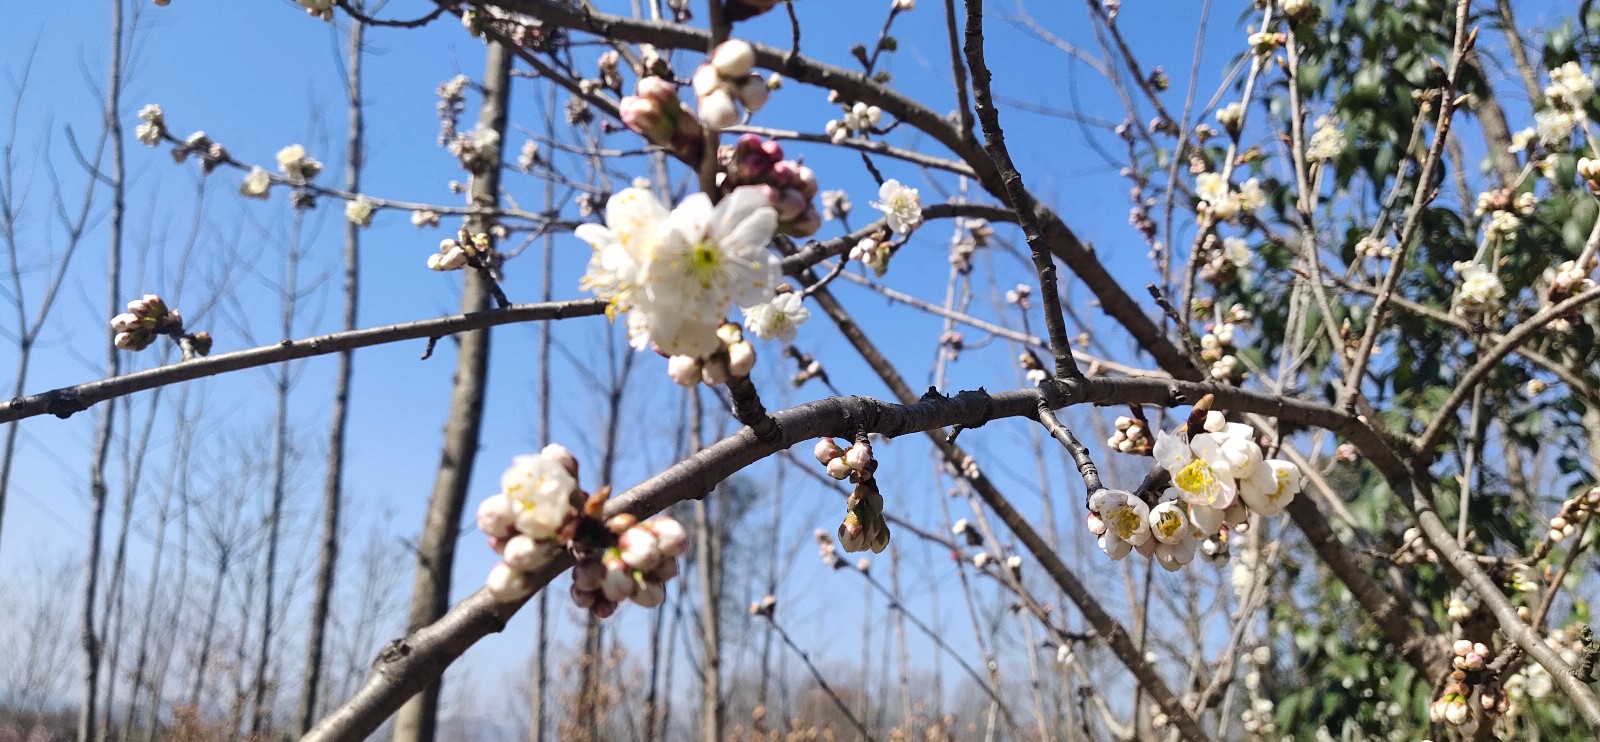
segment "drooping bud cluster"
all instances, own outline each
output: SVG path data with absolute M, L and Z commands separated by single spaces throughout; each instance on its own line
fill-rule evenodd
M 746 185 L 759 186 L 777 213 L 780 233 L 796 237 L 809 237 L 819 229 L 822 219 L 814 203 L 819 188 L 813 169 L 792 160 L 785 160 L 782 147 L 776 140 L 764 140 L 756 134 L 745 134 L 739 138 L 735 145 L 722 147 L 718 155 L 722 170 L 718 185 L 725 191 Z
M 1216 235 L 1208 235 L 1204 243 L 1204 252 L 1205 262 L 1200 266 L 1199 273 L 1200 278 L 1216 286 L 1227 286 L 1241 284 L 1248 288 L 1250 284 L 1252 254 L 1246 240 L 1240 237 L 1227 237 L 1219 240 Z
M 1593 515 L 1600 506 L 1600 486 L 1596 486 L 1563 502 L 1557 515 L 1550 519 L 1548 537 L 1552 542 L 1559 542 L 1574 535 Z
M 720 345 L 717 349 L 704 356 L 679 355 L 669 356 L 668 375 L 676 383 L 690 388 L 700 382 L 713 386 L 725 384 L 730 377 L 748 377 L 756 360 L 753 346 L 743 338 L 743 333 L 739 325 L 729 322 L 721 324 L 716 333 Z
M 619 104 L 620 117 L 624 125 L 653 144 L 665 148 L 678 158 L 691 162 L 698 162 L 704 150 L 704 132 L 700 121 L 691 109 L 679 99 L 676 87 L 666 79 L 656 76 L 645 76 L 638 80 L 634 95 L 623 98 Z
M 893 251 L 893 244 L 885 239 L 879 239 L 883 236 L 881 232 L 875 237 L 866 237 L 860 240 L 849 252 L 848 259 L 852 261 L 858 261 L 870 269 L 880 278 L 886 274 Z
M 677 558 L 688 550 L 688 536 L 680 523 L 670 517 L 662 516 L 650 520 L 629 525 L 618 536 L 615 546 L 589 552 L 579 558 L 573 570 L 572 596 L 575 603 L 601 619 L 611 616 L 623 600 L 630 600 L 646 608 L 658 607 L 665 601 L 665 583 L 680 573 Z
M 879 107 L 861 102 L 857 102 L 847 108 L 840 119 L 829 120 L 824 127 L 825 132 L 835 144 L 842 142 L 853 134 L 860 136 L 876 131 L 882 120 L 882 112 Z
M 1206 333 L 1200 339 L 1201 359 L 1211 363 L 1210 374 L 1213 379 L 1227 383 L 1237 383 L 1245 377 L 1245 370 L 1238 359 L 1236 341 L 1239 327 L 1232 322 L 1225 322 L 1220 325 L 1208 326 Z
M 758 111 L 766 102 L 770 93 L 767 83 L 760 75 L 754 74 L 755 51 L 748 42 L 732 39 L 717 46 L 712 52 L 709 60 L 696 69 L 691 81 L 698 100 L 698 116 L 706 126 L 719 130 L 732 126 L 739 120 L 739 104 L 751 113 Z
M 1543 277 L 1547 287 L 1544 300 L 1547 305 L 1556 304 L 1574 295 L 1588 291 L 1596 287 L 1596 282 L 1589 277 L 1595 268 L 1594 259 L 1591 258 L 1587 265 L 1581 265 L 1575 260 L 1565 261 L 1552 270 L 1547 270 Z
M 883 516 L 883 499 L 874 476 L 877 466 L 870 444 L 863 437 L 848 449 L 841 448 L 832 438 L 821 438 L 813 449 L 816 459 L 825 466 L 829 476 L 841 480 L 848 479 L 857 485 L 847 501 L 847 513 L 838 530 L 839 541 L 846 552 L 858 552 L 870 549 L 875 553 L 881 553 L 890 541 L 890 530 Z
M 475 173 L 482 173 L 499 166 L 501 150 L 500 133 L 493 128 L 480 124 L 469 133 L 459 133 L 446 144 L 447 151 L 459 160 L 464 168 Z
M 1600 159 L 1585 157 L 1580 157 L 1576 165 L 1576 173 L 1579 179 L 1592 194 L 1600 197 Z
M 463 228 L 458 237 L 441 240 L 437 253 L 430 255 L 427 260 L 428 269 L 436 271 L 454 271 L 470 265 L 476 266 L 478 262 L 488 255 L 491 245 L 490 236 L 485 233 L 470 234 Z
M 1146 455 L 1150 453 L 1153 442 L 1146 428 L 1146 421 L 1126 416 L 1118 416 L 1114 423 L 1115 432 L 1107 441 L 1107 446 L 1120 452 L 1141 455 Z
M 1457 727 L 1465 734 L 1470 734 L 1476 730 L 1480 720 L 1469 703 L 1476 687 L 1487 679 L 1485 668 L 1490 658 L 1490 647 L 1464 639 L 1454 641 L 1452 652 L 1452 670 L 1441 693 L 1429 706 L 1429 718 L 1432 723 L 1444 723 Z M 1487 688 L 1481 700 L 1485 711 L 1496 712 L 1501 710 L 1500 695 Z
M 552 444 L 536 455 L 517 456 L 501 478 L 501 491 L 483 501 L 477 511 L 477 527 L 489 537 L 489 544 L 504 560 L 490 572 L 487 583 L 489 589 L 498 599 L 509 602 L 526 596 L 534 590 L 527 575 L 570 538 L 584 496 L 578 486 L 578 461 L 565 447 Z
M 191 333 L 186 331 L 180 313 L 175 309 L 170 309 L 158 295 L 146 294 L 141 298 L 128 302 L 127 312 L 117 315 L 110 320 L 110 326 L 116 333 L 113 340 L 115 346 L 124 350 L 139 351 L 144 350 L 159 336 L 165 335 L 179 343 L 185 359 L 208 355 L 212 346 L 212 338 L 207 332 Z
M 1191 561 L 1202 541 L 1207 541 L 1208 556 L 1226 553 L 1226 541 L 1209 544 L 1224 526 L 1244 528 L 1252 511 L 1266 516 L 1281 512 L 1301 489 L 1301 472 L 1290 462 L 1265 459 L 1250 426 L 1228 422 L 1221 413 L 1209 409 L 1209 396 L 1198 405 L 1191 421 L 1172 433 L 1158 432 L 1150 449 L 1158 464 L 1169 470 L 1173 483 L 1153 504 L 1128 491 L 1104 489 L 1090 495 L 1086 525 L 1098 537 L 1101 550 L 1114 559 L 1122 559 L 1133 550 L 1156 559 L 1163 567 L 1174 572 Z M 1147 433 L 1131 418 L 1120 432 L 1132 448 L 1135 438 L 1126 432 L 1139 426 L 1137 439 L 1143 440 Z M 1191 427 L 1199 429 L 1191 436 Z

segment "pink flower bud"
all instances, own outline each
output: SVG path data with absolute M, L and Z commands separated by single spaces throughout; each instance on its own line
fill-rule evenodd
M 658 565 L 662 555 L 655 536 L 648 530 L 636 526 L 625 531 L 619 539 L 619 548 L 621 560 L 628 566 L 634 569 L 646 571 L 653 569 Z
M 733 376 L 740 377 L 748 377 L 756 363 L 756 355 L 750 343 L 745 341 L 739 341 L 728 346 L 728 373 Z
M 738 112 L 732 97 L 726 89 L 718 88 L 703 96 L 699 100 L 698 115 L 702 122 L 713 129 L 721 130 L 733 125 L 738 121 Z
M 796 175 L 792 187 L 796 188 L 808 201 L 816 196 L 819 188 L 814 171 L 807 166 L 802 165 L 797 167 L 795 171 Z
M 669 358 L 667 369 L 668 376 L 678 385 L 688 387 L 694 386 L 700 382 L 702 375 L 702 365 L 700 360 L 692 356 L 679 355 Z
M 678 101 L 677 88 L 673 83 L 661 77 L 655 76 L 646 76 L 639 79 L 636 85 L 636 96 L 653 101 L 660 104 L 664 107 Z
M 111 320 L 110 324 L 113 329 L 120 332 L 130 331 L 136 329 L 140 323 L 140 318 L 136 315 L 132 313 L 124 313 L 116 316 Z
M 857 441 L 844 455 L 844 460 L 851 468 L 863 472 L 873 459 L 870 446 L 865 441 Z
M 679 573 L 680 567 L 677 558 L 663 558 L 650 575 L 655 579 L 663 583 L 676 577 Z
M 675 129 L 675 117 L 667 116 L 667 111 L 675 109 L 663 108 L 662 104 L 649 98 L 630 96 L 622 99 L 619 104 L 619 117 L 627 128 L 643 136 L 652 143 L 664 145 L 672 140 Z
M 674 519 L 667 517 L 659 517 L 646 523 L 655 537 L 659 548 L 666 557 L 676 557 L 686 553 L 689 547 L 689 543 L 686 531 L 680 523 Z
M 646 608 L 655 608 L 664 603 L 666 595 L 664 585 L 660 582 L 642 578 L 637 581 L 637 587 L 631 598 L 635 603 Z
M 747 42 L 735 38 L 718 45 L 711 53 L 710 64 L 722 78 L 737 79 L 751 75 L 755 62 L 755 53 L 753 47 Z
M 499 601 L 508 603 L 528 597 L 534 592 L 534 588 L 526 573 L 516 570 L 502 562 L 496 565 L 491 570 L 486 581 L 486 586 L 490 593 Z
M 607 600 L 615 603 L 626 599 L 632 595 L 635 590 L 635 583 L 624 563 L 620 559 L 615 561 L 608 560 L 601 586 L 601 591 Z
M 489 547 L 497 554 L 503 554 L 506 543 L 506 538 L 490 537 L 487 540 Z
M 477 528 L 490 537 L 509 538 L 514 532 L 516 514 L 509 499 L 502 494 L 496 494 L 484 500 L 480 505 L 477 512 Z
M 1107 526 L 1101 518 L 1095 513 L 1091 511 L 1086 515 L 1086 522 L 1088 530 L 1093 534 L 1097 536 L 1102 535 L 1107 531 Z
M 814 448 L 814 455 L 820 464 L 827 465 L 830 461 L 843 455 L 844 452 L 833 438 L 823 438 L 818 440 Z
M 114 345 L 120 349 L 129 350 L 138 350 L 142 349 L 132 333 L 128 332 L 119 332 L 114 337 Z
M 780 143 L 776 140 L 765 140 L 759 145 L 762 151 L 770 161 L 775 163 L 783 160 L 784 152 Z
M 566 448 L 558 444 L 549 444 L 541 451 L 540 456 L 546 460 L 560 464 L 574 478 L 578 477 L 579 471 L 579 464 L 574 455 Z
M 852 469 L 843 456 L 833 459 L 828 462 L 826 467 L 828 475 L 837 480 L 843 480 L 850 476 Z
M 504 562 L 514 569 L 525 572 L 530 571 L 536 567 L 538 562 L 538 547 L 532 539 L 524 535 L 518 535 L 507 540 L 503 554 Z

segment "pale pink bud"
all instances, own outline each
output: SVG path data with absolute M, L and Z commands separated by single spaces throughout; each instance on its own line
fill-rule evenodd
M 641 579 L 637 581 L 637 586 L 631 598 L 635 603 L 646 608 L 655 608 L 664 603 L 666 595 L 664 585 L 660 582 L 648 579 Z
M 491 570 L 486 581 L 486 587 L 495 598 L 501 602 L 513 602 L 529 596 L 534 592 L 534 586 L 526 573 L 517 570 L 502 562 L 496 565 Z
M 573 579 L 574 589 L 592 592 L 599 590 L 605 576 L 606 568 L 600 560 L 594 559 L 585 559 L 579 561 L 573 568 Z
M 842 456 L 831 460 L 827 464 L 827 474 L 837 480 L 843 480 L 850 476 L 852 469 Z
M 670 557 L 680 556 L 688 551 L 689 543 L 687 533 L 681 524 L 674 519 L 667 517 L 659 517 L 646 523 L 655 537 L 658 547 L 665 556 Z
M 649 531 L 643 528 L 633 527 L 623 533 L 619 540 L 620 559 L 631 568 L 647 571 L 656 567 L 662 556 L 656 537 Z
M 569 592 L 573 600 L 578 607 L 587 609 L 594 605 L 599 595 L 598 591 L 580 589 L 575 583 Z
M 518 535 L 507 540 L 503 554 L 504 562 L 511 567 L 524 572 L 531 571 L 538 564 L 538 547 L 532 539 L 524 535 Z
M 669 358 L 667 372 L 672 381 L 681 386 L 692 387 L 699 383 L 702 377 L 702 362 L 697 358 L 692 356 L 678 355 Z
M 503 554 L 507 539 L 498 537 L 489 537 L 487 540 L 490 548 L 497 554 Z
M 128 332 L 118 332 L 114 338 L 114 345 L 120 349 L 129 350 L 137 350 L 137 344 L 132 334 Z
M 1091 511 L 1086 515 L 1086 522 L 1088 530 L 1093 534 L 1098 536 L 1104 534 L 1107 530 L 1107 526 L 1103 520 L 1095 513 Z
M 863 472 L 873 459 L 870 446 L 865 441 L 857 441 L 844 455 L 844 461 L 853 469 Z
M 658 581 L 665 582 L 676 577 L 679 573 L 680 566 L 677 559 L 668 557 L 663 559 L 652 572 L 651 576 Z
M 731 344 L 728 348 L 728 361 L 727 366 L 729 375 L 739 377 L 748 377 L 756 363 L 756 355 L 750 343 L 743 341 Z
M 723 80 L 714 67 L 707 64 L 701 64 L 691 76 L 691 86 L 697 97 L 704 97 L 722 88 Z
M 579 465 L 577 459 L 567 448 L 558 444 L 550 444 L 540 451 L 540 456 L 546 460 L 561 464 L 566 471 L 575 478 L 579 475 Z
M 125 332 L 137 328 L 140 322 L 140 318 L 136 315 L 132 313 L 124 313 L 116 316 L 110 322 L 112 329 Z
M 657 76 L 647 76 L 639 79 L 636 86 L 636 95 L 641 98 L 647 99 L 664 105 L 678 100 L 676 85 L 665 79 Z
M 619 102 L 619 117 L 625 126 L 654 143 L 666 144 L 673 138 L 675 117 L 668 115 L 668 111 L 675 109 L 664 109 L 661 103 L 649 98 L 628 95 Z
M 702 122 L 707 126 L 717 130 L 724 129 L 735 124 L 738 119 L 738 112 L 733 99 L 726 89 L 718 88 L 699 98 L 698 115 Z
M 808 237 L 815 234 L 820 228 L 822 221 L 821 215 L 809 202 L 806 209 L 793 219 L 784 223 L 781 227 L 783 233 L 795 237 Z
M 737 86 L 736 90 L 739 101 L 744 105 L 746 109 L 753 113 L 761 109 L 769 99 L 771 92 L 764 79 L 757 75 L 750 75 Z
M 477 525 L 480 531 L 492 537 L 507 538 L 513 535 L 516 518 L 516 514 L 509 499 L 502 494 L 496 494 L 484 500 L 480 505 L 477 512 Z
M 1458 639 L 1452 644 L 1453 653 L 1458 656 L 1464 656 L 1473 650 L 1473 642 L 1466 639 Z
M 814 454 L 820 464 L 826 465 L 833 459 L 843 456 L 844 452 L 832 438 L 821 438 L 816 444 L 814 450 Z
M 710 64 L 722 78 L 737 79 L 751 75 L 755 62 L 755 53 L 753 47 L 747 42 L 735 38 L 718 45 L 711 53 Z
M 607 600 L 613 602 L 619 602 L 626 599 L 632 595 L 635 589 L 635 584 L 625 564 L 619 559 L 614 561 L 607 559 L 605 571 L 600 590 Z

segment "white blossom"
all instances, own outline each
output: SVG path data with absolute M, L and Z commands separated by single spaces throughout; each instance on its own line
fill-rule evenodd
M 268 197 L 271 183 L 270 176 L 267 171 L 259 167 L 253 167 L 243 180 L 240 187 L 240 194 L 246 197 L 264 200 Z
M 897 180 L 892 179 L 884 181 L 879 190 L 879 199 L 871 204 L 875 208 L 885 213 L 886 220 L 890 229 L 899 234 L 907 234 L 920 225 L 922 218 L 921 200 L 917 190 L 903 185 Z
M 1316 128 L 1307 143 L 1306 156 L 1313 160 L 1323 161 L 1336 159 L 1343 152 L 1344 146 L 1343 131 L 1336 119 L 1328 116 L 1323 116 L 1316 120 Z
M 363 228 L 371 226 L 372 221 L 375 210 L 373 203 L 365 197 L 359 196 L 347 202 L 344 209 L 345 216 L 350 223 Z
M 809 318 L 810 312 L 804 307 L 800 294 L 793 292 L 776 295 L 772 301 L 759 304 L 743 310 L 745 318 L 745 327 L 762 339 L 776 339 L 786 344 L 794 340 L 799 326 Z

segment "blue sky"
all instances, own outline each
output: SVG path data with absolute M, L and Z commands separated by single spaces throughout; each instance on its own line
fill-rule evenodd
M 159 102 L 176 134 L 202 129 L 242 160 L 270 166 L 278 148 L 299 141 L 330 167 L 322 182 L 337 183 L 345 115 L 341 95 L 342 29 L 306 17 L 287 2 L 175 2 L 165 9 L 141 3 L 135 57 L 120 117 L 129 130 L 129 253 L 150 246 L 122 293 L 162 292 L 225 351 L 276 340 L 277 294 L 291 217 L 283 192 L 263 204 L 239 199 L 235 172 L 218 172 L 206 185 L 195 262 L 183 294 L 174 296 L 177 255 L 195 217 L 197 170 L 131 141 L 134 114 L 142 103 Z M 381 533 L 402 576 L 395 591 L 409 591 L 410 562 L 399 543 L 415 536 L 430 489 L 454 364 L 447 341 L 430 361 L 419 361 L 420 342 L 363 350 L 357 356 L 349 450 L 347 523 L 354 538 Z M 446 183 L 466 176 L 436 144 L 435 86 L 455 74 L 482 75 L 482 46 L 448 18 L 420 31 L 372 30 L 366 80 L 369 154 L 364 191 L 386 198 L 456 205 Z M 45 157 L 60 171 L 66 194 L 77 194 L 84 179 L 65 144 L 64 125 L 91 139 L 99 106 L 92 88 L 105 78 L 106 2 L 16 3 L 0 26 L 0 67 L 13 82 L 32 58 L 32 76 L 20 110 L 20 145 L 35 225 L 48 211 Z M 1031 189 L 1055 206 L 1136 294 L 1151 274 L 1145 246 L 1126 224 L 1128 183 L 1086 143 L 1079 125 L 1007 107 L 1002 112 L 1014 155 Z M 39 553 L 79 556 L 93 413 L 63 421 L 39 418 L 22 423 L 22 446 L 0 544 L 0 571 Z M 361 325 L 370 326 L 454 313 L 458 277 L 427 272 L 422 262 L 452 227 L 418 232 L 402 213 L 384 212 L 363 236 Z M 1124 118 L 1113 90 L 1082 64 L 1006 22 L 1016 6 L 1003 0 L 989 3 L 989 52 L 998 96 L 1116 121 Z M 29 392 L 99 377 L 104 336 L 104 218 L 88 234 L 30 374 Z M 536 329 L 511 327 L 494 331 L 491 394 L 469 513 L 512 456 L 535 448 Z M 287 552 L 302 583 L 309 580 L 333 360 L 327 357 L 297 366 L 291 418 L 307 460 L 295 471 Z M 679 393 L 663 379 L 664 360 L 646 355 L 630 388 L 618 485 L 636 482 L 674 460 Z M 555 439 L 572 447 L 588 465 L 596 461 L 601 395 L 571 386 L 574 360 L 603 371 L 604 319 L 564 322 L 557 332 Z M 953 107 L 942 3 L 926 0 L 895 24 L 901 49 L 884 63 L 899 89 L 943 111 Z M 193 384 L 207 406 L 203 450 L 219 458 L 231 440 L 266 452 L 272 413 L 264 370 Z M 835 290 L 915 386 L 928 384 L 941 323 L 841 281 Z M 1118 20 L 1148 68 L 1161 64 L 1175 81 L 1167 104 L 1180 111 L 1201 3 L 1129 3 Z M 335 203 L 307 215 L 300 285 L 306 294 L 295 336 L 331 331 L 337 324 L 341 218 Z M 872 42 L 889 1 L 799 0 L 805 53 L 849 67 L 849 45 Z M 812 627 L 832 615 L 860 610 L 856 577 L 821 571 L 811 546 L 801 542 L 783 597 L 785 624 Z M 1014 420 L 967 433 L 961 439 L 1026 511 L 1037 512 L 1039 489 L 1027 426 Z M 931 529 L 944 527 L 928 448 L 919 437 L 880 450 L 890 508 Z M 949 224 L 932 223 L 897 257 L 886 284 L 935 302 L 943 299 Z M 951 575 L 949 556 L 902 535 L 910 605 L 931 622 L 965 636 L 967 619 L 950 589 L 931 618 L 928 586 Z M 822 360 L 843 392 L 890 397 L 819 311 L 796 343 Z M 1082 487 L 1051 454 L 1052 488 L 1071 560 L 1100 585 L 1121 580 L 1081 531 L 1077 508 Z M 839 503 L 798 473 L 788 472 L 787 508 L 778 536 L 785 546 L 838 526 Z M 857 158 L 813 146 L 788 145 L 817 170 L 823 189 L 846 188 L 862 223 L 876 189 Z M 1014 347 L 998 340 L 970 351 L 949 369 L 950 389 L 1015 387 Z M 1196 105 L 1209 101 L 1242 40 L 1235 3 L 1212 11 Z M 814 132 L 837 113 L 818 91 L 789 84 L 753 123 Z M 503 635 L 487 639 L 466 658 L 491 681 L 520 670 L 532 649 L 527 611 Z M 989 250 L 975 276 L 974 315 L 995 319 L 1006 312 L 987 297 L 1029 277 L 1018 255 Z M 1083 4 L 1035 1 L 1029 10 L 1042 27 L 1098 56 Z M 826 393 L 819 385 L 788 389 L 790 366 L 765 346 L 757 376 L 770 407 L 785 407 Z M 458 552 L 455 595 L 474 591 L 495 559 L 473 534 Z M 588 249 L 565 234 L 557 239 L 557 297 L 574 297 Z M 535 248 L 508 266 L 505 288 L 514 301 L 536 301 L 540 279 Z M 880 159 L 883 174 L 919 187 L 930 204 L 956 180 Z M 233 303 L 196 317 L 190 309 L 224 265 L 231 268 Z M 144 569 L 156 479 L 135 503 L 134 572 Z M 854 662 L 856 649 L 808 627 L 796 637 L 824 660 Z M 543 97 L 524 81 L 513 93 L 513 124 L 538 128 Z M 788 21 L 781 11 L 738 27 L 749 38 L 787 45 Z M 543 187 L 529 176 L 512 174 L 505 187 L 524 207 L 537 208 Z M 156 423 L 149 459 L 164 477 L 170 414 Z M 647 612 L 631 607 L 614 623 L 641 637 Z M 888 137 L 899 146 L 938 151 L 929 142 L 903 130 Z M 14 347 L 0 344 L 0 383 L 10 385 Z M 33 227 L 26 240 L 53 250 L 61 234 Z M 396 1 L 386 15 L 419 15 L 429 3 Z M 608 138 L 611 146 L 636 148 L 637 138 L 624 131 Z M 1076 290 L 1068 295 L 1085 317 L 1099 314 Z M 631 177 L 648 173 L 638 159 L 616 165 Z M 1116 138 L 1097 131 L 1099 145 L 1120 154 Z M 1120 354 L 1127 344 L 1110 331 L 1104 341 Z M 686 73 L 697 60 L 682 53 L 674 61 Z M 612 0 L 599 6 L 624 13 L 629 4 Z M 562 608 L 563 627 L 572 627 L 576 611 Z M 566 603 L 563 577 L 554 604 Z M 1119 587 L 1106 598 L 1123 606 Z M 142 411 L 154 395 L 132 401 Z

